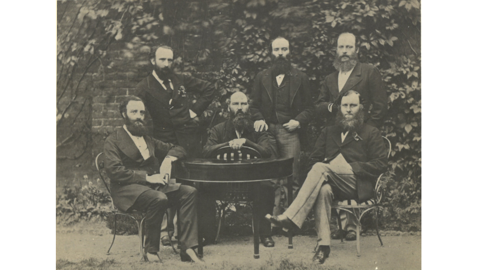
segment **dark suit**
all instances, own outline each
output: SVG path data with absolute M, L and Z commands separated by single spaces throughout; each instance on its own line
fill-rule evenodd
M 357 63 L 341 91 L 339 91 L 338 80 L 339 71 L 330 74 L 326 77 L 320 89 L 319 97 L 316 103 L 318 115 L 327 115 L 327 125 L 334 125 L 337 111 L 336 105 L 340 105 L 341 97 L 350 90 L 354 90 L 361 94 L 361 102 L 364 106 L 365 114 L 365 123 L 380 128 L 383 124 L 387 109 L 387 98 L 385 88 L 379 71 L 373 65 L 362 63 Z M 332 112 L 329 112 L 328 107 L 329 103 L 334 103 Z
M 153 136 L 162 141 L 179 145 L 186 149 L 190 157 L 194 157 L 199 155 L 201 150 L 201 140 L 198 122 L 192 121 L 189 110 L 192 110 L 199 118 L 213 100 L 215 87 L 210 83 L 190 76 L 178 74 L 174 75 L 171 81 L 173 85 L 173 92 L 166 95 L 166 90 L 151 73 L 137 85 L 136 90 L 138 95 L 144 102 L 153 122 Z M 186 93 L 195 93 L 198 97 L 195 103 L 191 104 L 187 97 Z
M 314 151 L 310 157 L 310 170 L 306 179 L 295 200 L 284 213 L 292 222 L 301 227 L 310 210 L 315 206 L 315 219 L 319 245 L 330 245 L 330 227 L 329 223 L 333 198 L 342 200 L 349 199 L 355 199 L 360 203 L 373 197 L 375 181 L 378 176 L 387 169 L 387 151 L 379 130 L 369 125 L 364 124 L 356 131 L 349 131 L 342 143 L 342 129 L 338 125 L 327 127 L 323 130 L 316 143 Z M 353 218 L 346 222 L 353 226 Z
M 313 103 L 310 91 L 310 86 L 308 78 L 306 74 L 296 69 L 292 68 L 291 71 L 285 76 L 290 76 L 290 108 L 293 119 L 300 122 L 301 128 L 305 129 L 312 116 L 313 110 Z M 251 94 L 251 98 L 252 102 L 250 108 L 252 115 L 252 120 L 265 120 L 267 124 L 270 124 L 275 116 L 272 89 L 272 83 L 274 83 L 274 78 L 271 69 L 262 70 L 256 77 L 254 83 L 254 87 Z
M 306 129 L 311 118 L 314 110 L 310 89 L 310 84 L 306 74 L 294 68 L 285 74 L 282 84 L 286 81 L 289 83 L 284 87 L 288 87 L 288 106 L 282 106 L 287 108 L 286 114 L 292 116 L 287 122 L 292 119 L 297 120 L 300 124 L 300 128 L 290 132 L 286 130 L 283 126 L 286 122 L 281 120 L 277 113 L 277 106 L 276 102 L 278 93 L 275 93 L 277 84 L 271 68 L 259 72 L 255 79 L 253 90 L 251 94 L 251 104 L 250 109 L 253 121 L 260 120 L 264 120 L 268 124 L 269 130 L 273 135 L 277 143 L 278 155 L 279 158 L 294 158 L 293 171 L 294 194 L 299 186 L 299 160 L 301 148 L 301 144 L 300 139 L 305 137 Z M 280 201 L 281 194 L 277 193 L 277 201 Z
M 179 242 L 182 250 L 198 245 L 196 197 L 196 188 L 174 183 L 159 187 L 147 182 L 147 175 L 159 174 L 160 163 L 157 158 L 163 159 L 167 155 L 182 158 L 186 157 L 186 152 L 182 147 L 160 141 L 144 135 L 144 139 L 151 157 L 145 160 L 127 132 L 122 127 L 106 139 L 104 147 L 106 172 L 110 180 L 111 193 L 114 205 L 124 212 L 133 209 L 146 212 L 146 225 L 147 229 L 146 240 L 146 246 L 147 252 L 154 253 L 159 251 L 160 227 L 164 212 L 169 206 L 176 206 L 180 209 L 178 213 L 180 237 Z
M 220 184 L 204 184 L 200 191 L 201 205 L 199 206 L 203 215 L 200 225 L 204 234 L 206 239 L 213 240 L 215 236 L 215 202 L 213 198 L 221 191 L 224 185 Z M 217 125 L 210 130 L 207 142 L 203 150 L 203 156 L 208 158 L 218 149 L 224 146 L 228 146 L 230 141 L 238 138 L 236 134 L 234 126 L 231 119 Z M 263 158 L 275 157 L 276 153 L 276 145 L 274 137 L 268 131 L 259 132 L 255 132 L 252 125 L 242 133 L 241 138 L 247 139 L 244 145 L 254 148 L 260 153 Z M 259 185 L 262 191 L 262 196 L 259 210 L 262 216 L 272 212 L 274 205 L 274 187 L 271 182 L 263 182 Z M 271 236 L 271 224 L 265 219 L 260 220 L 260 236 Z

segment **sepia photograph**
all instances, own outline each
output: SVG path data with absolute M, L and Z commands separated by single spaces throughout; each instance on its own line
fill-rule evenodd
M 57 269 L 335 269 L 385 270 L 422 268 L 422 104 L 422 2 L 418 0 L 56 0 L 55 181 L 55 261 Z

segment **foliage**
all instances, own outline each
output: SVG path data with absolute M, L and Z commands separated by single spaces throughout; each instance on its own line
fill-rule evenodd
M 65 186 L 61 195 L 57 197 L 56 208 L 57 224 L 62 224 L 67 225 L 75 223 L 82 219 L 85 220 L 96 220 L 103 219 L 112 209 L 111 199 L 109 194 L 99 189 L 90 181 L 87 185 L 70 187 Z
M 283 36 L 289 39 L 293 63 L 310 78 L 313 91 L 312 99 L 317 96 L 320 83 L 333 69 L 336 39 L 340 33 L 347 31 L 356 35 L 360 46 L 359 60 L 375 65 L 381 72 L 389 98 L 387 119 L 382 131 L 392 142 L 392 154 L 389 161 L 390 169 L 384 184 L 387 194 L 382 213 L 387 224 L 394 227 L 419 226 L 421 205 L 421 100 L 420 1 L 416 0 L 180 0 L 173 1 L 145 0 L 117 1 L 113 0 L 85 0 L 81 1 L 64 1 L 58 5 L 57 105 L 58 158 L 76 159 L 87 150 L 91 139 L 91 115 L 93 99 L 99 90 L 96 83 L 106 81 L 122 74 L 140 79 L 150 71 L 148 60 L 149 46 L 162 43 L 172 46 L 175 51 L 175 71 L 196 76 L 215 83 L 217 94 L 214 101 L 204 113 L 206 126 L 214 115 L 226 116 L 224 102 L 229 92 L 240 91 L 251 92 L 254 76 L 269 65 L 269 44 L 274 37 Z M 309 127 L 309 142 L 304 149 L 310 149 L 323 126 L 321 119 L 315 119 Z M 308 157 L 308 150 L 301 155 Z

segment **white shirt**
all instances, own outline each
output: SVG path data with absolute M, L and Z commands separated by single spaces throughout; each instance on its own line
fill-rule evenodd
M 284 78 L 285 74 L 281 74 L 277 76 L 276 77 L 277 85 L 280 86 Z
M 166 91 L 167 89 L 165 85 L 161 79 L 158 76 L 155 71 L 154 69 L 152 72 L 152 74 L 155 78 L 162 86 Z M 196 113 L 191 110 L 189 110 L 190 116 L 191 118 L 195 118 L 197 115 Z M 174 89 L 173 85 L 171 80 L 169 80 L 169 83 L 172 90 Z M 169 101 L 169 104 L 171 104 L 172 100 L 171 98 Z
M 348 79 L 352 72 L 354 68 L 350 69 L 352 70 L 346 72 L 340 71 L 339 70 L 338 80 L 338 84 L 339 88 L 338 91 L 341 92 Z
M 348 134 L 348 131 L 344 133 L 342 131 L 341 138 L 342 143 L 343 143 L 345 139 Z
M 127 133 L 132 139 L 134 143 L 140 152 L 144 160 L 147 160 L 150 156 L 149 149 L 148 151 L 147 145 L 143 136 L 135 136 L 130 133 L 126 127 L 126 125 L 123 126 L 123 127 Z

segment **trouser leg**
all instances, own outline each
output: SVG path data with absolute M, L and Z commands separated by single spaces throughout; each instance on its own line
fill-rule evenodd
M 260 187 L 262 196 L 261 198 L 259 212 L 260 210 L 260 217 L 264 217 L 268 214 L 272 214 L 274 205 L 275 195 L 275 189 L 271 182 L 263 182 L 259 185 Z M 259 232 L 261 236 L 271 236 L 271 224 L 266 218 L 260 218 L 260 228 Z
M 145 243 L 146 251 L 150 253 L 155 253 L 159 251 L 160 231 L 160 227 L 164 213 L 166 209 L 168 204 L 168 200 L 167 196 L 163 193 L 158 191 L 152 190 L 148 190 L 141 194 L 137 199 L 134 204 L 131 208 L 139 211 L 146 212 L 145 224 L 146 226 L 146 238 Z
M 327 179 L 327 175 L 331 171 L 328 164 L 320 163 L 316 163 L 309 172 L 305 181 L 298 193 L 296 198 L 285 212 L 284 214 L 294 223 L 300 228 L 305 220 L 311 209 L 314 205 L 317 199 L 320 189 L 323 184 Z
M 208 242 L 214 242 L 216 235 L 216 209 L 215 192 L 219 190 L 218 185 L 204 183 L 201 190 L 199 190 L 198 202 L 199 216 L 199 228 L 202 233 L 202 237 Z
M 315 228 L 317 232 L 317 240 L 320 245 L 330 245 L 330 226 L 329 222 L 331 217 L 331 206 L 333 199 L 333 194 L 331 186 L 326 182 L 321 188 L 318 196 L 316 201 L 314 214 L 315 218 Z
M 181 250 L 184 250 L 198 246 L 198 230 L 197 207 L 197 190 L 193 187 L 185 185 L 181 185 L 178 191 L 171 192 L 167 194 L 169 200 L 169 204 L 177 206 L 178 237 L 179 239 L 179 246 Z

